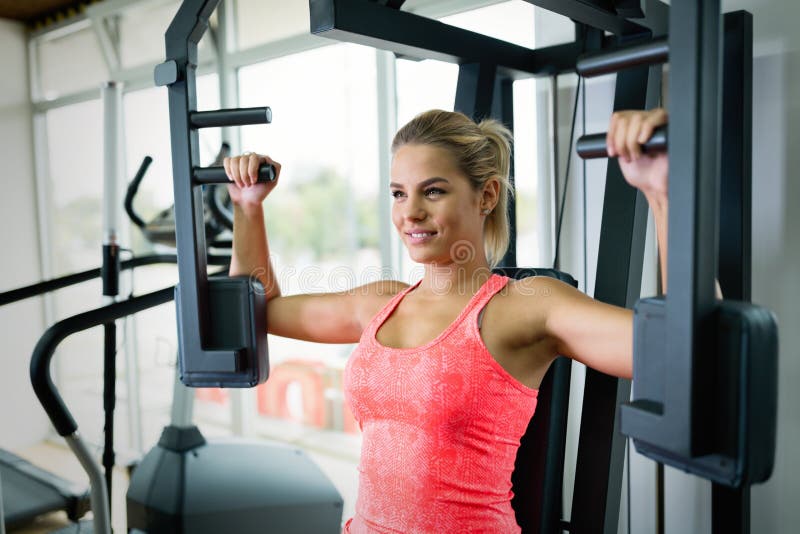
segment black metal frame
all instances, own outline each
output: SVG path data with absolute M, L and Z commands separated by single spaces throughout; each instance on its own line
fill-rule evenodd
M 266 341 L 266 310 L 265 292 L 258 281 L 247 277 L 209 280 L 207 273 L 206 245 L 203 218 L 202 186 L 215 183 L 227 183 L 222 167 L 199 168 L 198 128 L 268 123 L 272 119 L 269 108 L 234 109 L 198 112 L 196 98 L 196 72 L 198 43 L 207 29 L 209 18 L 220 0 L 184 0 L 165 34 L 167 60 L 155 68 L 155 84 L 168 87 L 175 207 L 177 252 L 179 259 L 179 284 L 176 289 L 176 302 L 180 353 L 179 364 L 181 380 L 188 386 L 251 387 L 266 380 L 269 370 Z M 262 165 L 259 171 L 259 181 L 274 180 L 275 173 L 271 165 Z
M 724 21 L 723 62 L 723 88 L 721 130 L 721 152 L 720 177 L 721 181 L 719 219 L 718 275 L 723 294 L 727 298 L 748 302 L 751 300 L 751 247 L 752 169 L 752 102 L 753 22 L 751 13 L 741 11 L 725 15 Z M 750 525 L 750 486 L 733 488 L 712 482 L 712 533 L 717 534 L 737 533 L 748 534 Z
M 638 452 L 712 480 L 712 524 L 714 532 L 749 532 L 749 484 L 765 481 L 771 473 L 775 446 L 775 413 L 777 378 L 777 326 L 770 311 L 747 304 L 750 293 L 750 246 L 752 87 L 752 16 L 743 11 L 720 16 L 718 2 L 695 3 L 688 1 L 673 2 L 671 12 L 673 31 L 669 37 L 669 55 L 672 62 L 671 95 L 681 95 L 680 104 L 671 106 L 671 128 L 682 133 L 670 142 L 670 205 L 677 206 L 680 214 L 669 217 L 669 299 L 644 299 L 636 305 L 634 344 L 635 400 L 621 407 L 622 431 L 634 439 Z M 595 75 L 648 62 L 663 62 L 668 55 L 661 42 L 637 47 L 625 47 L 583 60 L 585 73 Z M 580 139 L 578 151 L 595 158 L 606 154 L 599 145 L 603 134 Z M 716 301 L 714 294 L 717 253 L 724 295 L 744 302 Z M 719 165 L 722 169 L 726 187 L 720 188 Z M 667 142 L 664 134 L 657 144 L 663 149 Z

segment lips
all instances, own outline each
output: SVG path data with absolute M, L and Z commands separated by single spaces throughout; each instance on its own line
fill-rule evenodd
M 406 232 L 408 239 L 411 244 L 421 244 L 426 242 L 434 238 L 438 233 L 433 231 L 419 230 L 412 231 Z

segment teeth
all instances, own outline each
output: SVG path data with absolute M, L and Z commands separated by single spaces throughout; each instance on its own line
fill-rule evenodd
M 415 238 L 419 238 L 429 236 L 433 234 L 431 233 L 412 233 L 411 236 Z

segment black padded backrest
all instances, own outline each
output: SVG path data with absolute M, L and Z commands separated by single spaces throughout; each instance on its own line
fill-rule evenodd
M 559 532 L 562 511 L 563 475 L 571 367 L 571 360 L 560 356 L 551 366 L 540 385 L 536 410 L 521 441 L 516 460 L 512 481 L 514 496 L 511 502 L 523 534 Z M 517 279 L 533 276 L 547 276 L 577 287 L 577 281 L 567 274 L 553 269 L 519 268 L 502 267 L 494 269 L 495 273 Z

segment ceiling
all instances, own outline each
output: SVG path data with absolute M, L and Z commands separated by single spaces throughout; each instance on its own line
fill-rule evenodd
M 85 0 L 0 0 L 0 18 L 11 19 L 27 23 L 30 23 L 58 13 L 66 16 L 71 9 L 78 11 L 81 5 L 86 5 L 93 2 Z

